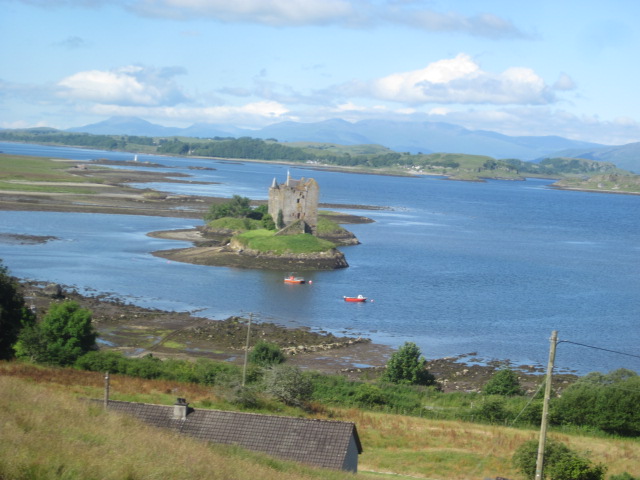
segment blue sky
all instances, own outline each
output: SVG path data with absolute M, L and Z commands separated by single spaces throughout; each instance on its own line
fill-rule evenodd
M 559 135 L 569 138 L 615 145 L 640 141 L 640 32 L 640 2 L 633 0 L 540 0 L 536 2 L 495 1 L 357 0 L 0 0 L 0 128 L 48 126 L 62 129 L 101 121 L 116 115 L 136 116 L 161 125 L 185 127 L 199 122 L 255 128 L 282 121 L 314 122 L 338 117 L 351 122 L 366 119 L 451 122 L 474 130 L 491 130 L 510 135 Z

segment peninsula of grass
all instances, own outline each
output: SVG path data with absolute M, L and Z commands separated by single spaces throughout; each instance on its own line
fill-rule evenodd
M 330 251 L 336 247 L 333 243 L 316 237 L 310 234 L 286 235 L 277 235 L 272 231 L 262 229 L 258 230 L 249 230 L 233 238 L 244 248 L 263 253 L 267 253 L 279 255 L 292 254 L 309 254 Z
M 317 227 L 317 231 L 319 236 L 327 235 L 344 234 L 349 232 L 337 223 L 324 216 L 332 214 L 332 212 L 323 212 L 318 218 Z
M 75 175 L 69 172 L 69 162 L 63 160 L 59 161 L 45 158 L 4 154 L 0 154 L 0 190 L 22 192 L 66 193 L 87 194 L 95 193 L 95 191 L 83 185 L 90 183 L 100 183 L 100 180 L 90 180 L 86 177 Z

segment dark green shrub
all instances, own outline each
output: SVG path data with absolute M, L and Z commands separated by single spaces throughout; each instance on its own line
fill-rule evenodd
M 371 407 L 384 405 L 388 403 L 388 398 L 379 386 L 368 384 L 361 384 L 356 387 L 353 399 L 357 405 L 364 407 Z
M 640 409 L 636 406 L 640 405 L 640 377 L 635 372 L 624 369 L 620 369 L 605 375 L 596 372 L 588 375 L 576 382 L 564 391 L 562 397 L 553 400 L 551 418 L 554 423 L 559 424 L 594 427 L 608 433 L 624 436 L 640 436 Z
M 249 353 L 248 360 L 252 363 L 264 367 L 268 367 L 282 363 L 286 360 L 280 348 L 277 344 L 271 343 L 261 340 L 260 339 Z
M 624 473 L 617 475 L 611 475 L 608 480 L 640 480 L 638 477 L 635 477 L 628 473 L 629 472 L 624 472 Z
M 75 363 L 76 368 L 92 371 L 101 371 L 145 378 L 163 379 L 195 383 L 211 386 L 223 384 L 227 385 L 240 380 L 241 372 L 238 366 L 225 362 L 206 359 L 199 359 L 195 361 L 174 359 L 164 360 L 155 357 L 151 354 L 141 358 L 128 358 L 117 352 L 101 351 L 92 351 L 78 358 Z M 261 369 L 253 367 L 247 371 L 247 378 L 249 382 L 255 382 L 261 379 Z
M 543 476 L 554 480 L 602 480 L 607 468 L 600 464 L 593 464 L 587 459 L 582 457 L 562 443 L 548 439 L 545 443 L 544 455 Z M 538 447 L 538 440 L 531 440 L 523 444 L 517 449 L 512 458 L 513 465 L 529 480 L 535 479 Z
M 212 221 L 220 218 L 227 217 L 241 218 L 246 217 L 251 214 L 252 210 L 250 206 L 250 199 L 246 197 L 242 197 L 238 195 L 234 195 L 230 201 L 211 205 L 208 212 L 204 217 L 205 221 Z
M 507 396 L 522 395 L 523 393 L 517 374 L 512 370 L 508 368 L 504 368 L 499 370 L 493 374 L 489 381 L 484 385 L 483 392 L 488 395 L 502 395 Z
M 157 379 L 162 377 L 163 372 L 162 361 L 151 354 L 149 354 L 142 358 L 129 359 L 125 362 L 126 370 L 123 374 L 148 379 Z
M 268 214 L 266 214 L 261 218 L 262 227 L 267 230 L 274 230 L 276 229 L 276 225 L 274 220 L 272 216 Z
M 83 370 L 116 373 L 124 373 L 126 370 L 126 359 L 119 353 L 115 352 L 97 351 L 91 351 L 78 358 L 75 363 L 75 367 Z
M 227 384 L 235 379 L 239 379 L 241 375 L 241 371 L 238 366 L 223 362 L 201 359 L 196 362 L 196 368 L 198 372 L 198 383 L 211 386 L 223 384 Z M 248 369 L 247 374 L 247 381 L 251 382 L 255 380 L 253 372 L 254 373 L 255 369 Z
M 24 297 L 20 294 L 17 283 L 8 275 L 8 270 L 0 261 L 0 359 L 8 359 L 14 357 L 14 351 L 13 347 L 17 340 L 19 334 L 22 329 L 33 324 L 35 319 L 32 314 L 26 307 Z
M 353 403 L 353 397 L 360 383 L 350 380 L 343 376 L 339 375 L 327 375 L 315 372 L 308 375 L 313 387 L 313 400 L 327 404 L 332 404 L 346 406 L 351 406 Z
M 506 403 L 503 398 L 495 397 L 485 397 L 481 403 L 476 407 L 472 411 L 474 419 L 491 423 L 504 423 L 509 416 L 509 413 L 506 407 Z
M 606 467 L 601 464 L 594 464 L 587 459 L 574 454 L 561 456 L 554 464 L 550 465 L 545 469 L 550 479 L 557 480 L 603 480 L 606 472 Z

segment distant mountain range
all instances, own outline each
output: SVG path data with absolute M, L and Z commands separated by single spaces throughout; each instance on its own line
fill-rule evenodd
M 381 120 L 368 120 L 352 123 L 337 119 L 313 123 L 282 122 L 270 125 L 258 130 L 243 129 L 225 125 L 198 123 L 186 128 L 167 127 L 151 123 L 136 117 L 113 117 L 98 123 L 70 129 L 66 131 L 108 135 L 173 136 L 198 137 L 202 138 L 246 136 L 263 139 L 275 139 L 281 142 L 314 142 L 346 145 L 379 144 L 398 152 L 423 153 L 433 153 L 440 152 L 485 155 L 498 159 L 514 158 L 533 161 L 548 157 L 564 156 L 614 162 L 620 168 L 640 172 L 640 142 L 621 146 L 612 146 L 572 140 L 557 136 L 510 136 L 491 131 L 471 130 L 452 124 L 437 122 L 404 122 Z

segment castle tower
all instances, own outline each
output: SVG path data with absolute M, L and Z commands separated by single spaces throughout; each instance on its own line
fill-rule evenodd
M 318 203 L 319 195 L 319 186 L 315 180 L 302 178 L 298 180 L 292 179 L 288 172 L 286 183 L 280 184 L 274 179 L 269 190 L 269 195 L 268 212 L 277 224 L 280 213 L 282 211 L 282 221 L 285 228 L 297 222 L 302 225 L 305 233 L 311 233 L 315 235 L 317 231 Z

